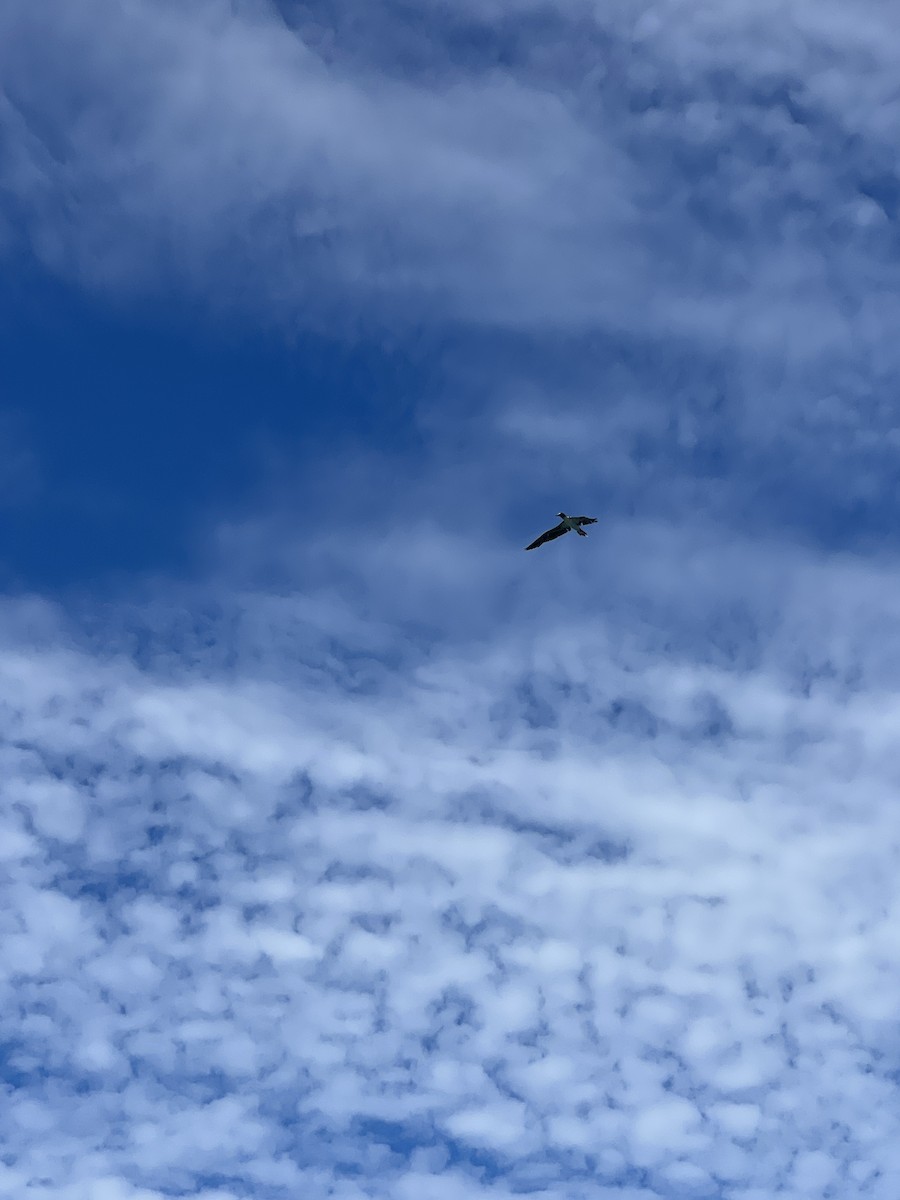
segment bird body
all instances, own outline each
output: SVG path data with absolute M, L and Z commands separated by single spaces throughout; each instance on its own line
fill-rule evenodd
M 544 543 L 559 537 L 571 531 L 575 531 L 581 537 L 587 536 L 581 526 L 589 524 L 596 523 L 596 518 L 584 516 L 569 516 L 561 512 L 557 514 L 561 518 L 559 524 L 546 531 L 524 549 L 529 550 L 535 549 Z

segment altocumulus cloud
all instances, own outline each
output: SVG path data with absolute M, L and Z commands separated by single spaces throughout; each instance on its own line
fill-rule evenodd
M 826 4 L 547 4 L 377 5 L 55 2 L 10 0 L 0 14 L 0 248 L 105 296 L 185 295 L 288 327 L 452 330 L 445 390 L 416 407 L 420 462 L 334 457 L 267 508 L 220 521 L 206 581 L 138 583 L 107 603 L 2 603 L 2 1081 L 0 1191 L 37 1200 L 376 1198 L 603 1200 L 896 1197 L 900 1166 L 897 1108 L 897 616 L 897 181 L 891 163 L 899 41 L 890 6 Z M 567 539 L 535 561 L 519 550 L 560 504 L 560 478 L 605 519 L 586 544 Z M 298 496 L 311 529 L 296 537 Z
M 897 857 L 893 747 L 898 664 L 878 651 L 898 613 L 878 569 L 804 559 L 779 573 L 777 624 L 753 617 L 734 654 L 731 623 L 739 594 L 760 610 L 753 583 L 770 556 L 743 545 L 745 567 L 699 600 L 712 638 L 702 654 L 690 648 L 690 599 L 662 580 L 671 648 L 661 653 L 659 623 L 638 616 L 626 593 L 640 582 L 641 545 L 621 557 L 620 601 L 601 601 L 602 567 L 584 567 L 581 605 L 563 615 L 538 584 L 492 638 L 429 638 L 378 613 L 349 627 L 332 603 L 217 589 L 216 616 L 201 616 L 210 596 L 170 593 L 138 621 L 133 608 L 105 614 L 102 636 L 35 601 L 6 604 L 0 678 L 5 718 L 3 831 L 5 1192 L 58 1197 L 267 1196 L 685 1196 L 892 1196 L 900 1164 L 896 1133 Z M 679 545 L 690 576 L 699 583 L 709 567 Z

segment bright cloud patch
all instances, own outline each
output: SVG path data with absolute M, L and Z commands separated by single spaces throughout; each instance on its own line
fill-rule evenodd
M 370 658 L 370 687 L 354 693 L 340 652 L 323 670 L 324 635 L 311 621 L 289 623 L 294 649 L 267 672 L 250 646 L 232 640 L 233 666 L 223 670 L 206 628 L 178 667 L 167 654 L 140 669 L 122 653 L 65 646 L 61 628 L 25 650 L 8 644 L 0 661 L 0 686 L 9 737 L 3 750 L 4 1116 L 8 1193 L 55 1197 L 269 1196 L 628 1196 L 890 1195 L 898 1160 L 893 1005 L 900 983 L 895 946 L 898 853 L 890 795 L 891 755 L 880 730 L 894 701 L 824 679 L 812 689 L 768 667 L 713 666 L 647 654 L 638 625 L 528 628 L 484 651 L 450 644 L 397 676 Z M 555 697 L 551 720 L 529 721 L 526 690 Z M 655 738 L 621 720 L 638 705 L 660 724 Z M 696 725 L 712 701 L 730 718 L 723 733 Z M 563 666 L 574 653 L 583 665 L 583 682 L 562 691 Z M 241 601 L 240 620 L 252 627 L 262 598 Z

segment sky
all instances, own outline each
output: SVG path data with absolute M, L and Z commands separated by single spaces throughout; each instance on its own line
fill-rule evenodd
M 896 155 L 900 34 L 891 2 L 821 0 L 417 0 L 9 0 L 0 7 L 0 1008 L 0 1193 L 14 1200 L 845 1200 L 896 1200 L 900 1186 L 900 762 L 900 404 L 900 180 Z M 598 517 L 588 535 L 522 551 L 563 510 Z

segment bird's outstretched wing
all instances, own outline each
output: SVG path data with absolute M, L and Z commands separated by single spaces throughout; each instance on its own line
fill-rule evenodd
M 588 524 L 597 523 L 597 519 L 585 516 L 580 516 L 575 518 L 575 519 L 579 525 L 584 525 Z
M 560 522 L 560 524 L 545 532 L 524 549 L 531 550 L 568 532 L 568 528 L 564 522 Z

